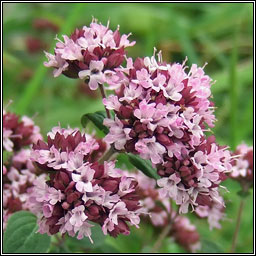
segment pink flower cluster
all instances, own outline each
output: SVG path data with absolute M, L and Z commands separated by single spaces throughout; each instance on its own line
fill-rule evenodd
M 28 189 L 32 186 L 33 182 L 39 174 L 29 159 L 31 150 L 29 146 L 33 143 L 42 138 L 39 127 L 34 125 L 34 123 L 30 118 L 23 116 L 19 122 L 19 116 L 13 113 L 9 113 L 4 110 L 3 113 L 3 150 L 8 151 L 9 153 L 3 163 L 3 225 L 5 230 L 8 219 L 12 213 L 21 210 L 29 210 L 28 197 Z
M 167 64 L 162 62 L 160 53 L 158 63 L 154 57 L 138 58 L 133 64 L 132 59 L 128 59 L 126 68 L 117 69 L 120 83 L 120 87 L 116 92 L 117 96 L 111 95 L 103 100 L 106 108 L 115 112 L 115 119 L 105 119 L 104 123 L 109 129 L 109 134 L 104 138 L 106 142 L 113 144 L 116 149 L 138 154 L 145 159 L 149 159 L 156 166 L 158 174 L 162 177 L 157 184 L 162 187 L 161 194 L 171 198 L 179 205 L 181 213 L 187 213 L 189 205 L 193 206 L 209 204 L 213 198 L 218 197 L 218 185 L 225 177 L 224 172 L 231 169 L 229 152 L 225 147 L 221 147 L 216 144 L 213 136 L 206 140 L 204 133 L 207 125 L 212 127 L 215 120 L 212 104 L 209 100 L 211 93 L 210 89 L 211 79 L 204 73 L 203 69 L 193 65 L 188 73 L 185 72 L 185 64 Z
M 110 129 L 103 142 L 81 133 L 79 130 L 55 128 L 48 135 L 48 142 L 39 141 L 34 147 L 32 159 L 40 169 L 49 173 L 49 181 L 38 178 L 31 193 L 31 203 L 34 210 L 40 216 L 39 229 L 41 233 L 54 234 L 58 232 L 67 233 L 80 239 L 86 235 L 90 239 L 92 225 L 88 221 L 100 224 L 104 233 L 116 236 L 120 233 L 129 234 L 128 222 L 138 227 L 140 213 L 150 212 L 153 225 L 162 227 L 167 224 L 170 219 L 174 222 L 171 234 L 177 242 L 190 251 L 195 251 L 199 244 L 199 236 L 193 225 L 184 217 L 173 218 L 169 199 L 171 198 L 179 207 L 179 213 L 186 213 L 192 208 L 200 218 L 207 217 L 211 228 L 220 226 L 220 221 L 224 216 L 224 202 L 219 193 L 220 184 L 233 167 L 232 177 L 241 180 L 241 176 L 252 179 L 252 151 L 241 146 L 235 154 L 242 156 L 232 161 L 231 154 L 227 147 L 218 145 L 214 136 L 206 137 L 205 132 L 215 125 L 214 103 L 210 101 L 212 80 L 204 71 L 204 67 L 199 67 L 195 64 L 188 68 L 185 60 L 182 64 L 163 62 L 160 51 L 156 60 L 155 54 L 151 57 L 138 58 L 134 61 L 126 57 L 125 48 L 132 46 L 136 43 L 128 40 L 129 35 L 120 35 L 118 27 L 114 32 L 94 19 L 88 28 L 77 29 L 70 37 L 63 35 L 64 42 L 58 39 L 54 54 L 46 53 L 47 60 L 45 66 L 54 68 L 54 76 L 65 75 L 71 78 L 79 78 L 85 81 L 91 90 L 96 90 L 99 86 L 108 117 L 102 123 Z M 114 167 L 114 162 L 102 162 L 102 156 L 106 148 L 105 142 L 116 150 L 135 154 L 146 160 L 150 160 L 160 177 L 157 181 L 148 178 L 141 174 L 125 174 Z M 114 89 L 116 94 L 105 97 L 103 83 L 109 84 L 108 89 Z M 126 60 L 126 67 L 119 66 Z M 155 201 L 161 201 L 161 207 Z M 112 120 L 110 111 L 114 113 Z
M 233 179 L 237 180 L 244 186 L 248 187 L 252 186 L 253 182 L 253 147 L 250 147 L 243 143 L 239 145 L 238 145 L 233 155 L 235 157 L 232 162 L 232 171 L 229 176 Z
M 221 181 L 225 180 L 227 177 L 225 173 L 229 172 L 231 170 L 230 157 L 230 153 L 226 147 L 215 144 L 215 136 L 211 136 L 207 139 L 204 139 L 200 144 L 193 149 L 175 152 L 172 157 L 166 156 L 164 163 L 157 165 L 158 173 L 162 178 L 157 181 L 157 184 L 162 188 L 160 192 L 162 197 L 167 196 L 173 199 L 180 208 L 180 213 L 188 213 L 188 207 L 191 206 L 193 210 L 195 206 L 201 205 L 202 206 L 211 205 L 213 200 L 218 200 L 219 196 L 218 188 Z
M 22 148 L 22 147 L 30 145 L 37 142 L 37 140 L 42 139 L 42 135 L 40 134 L 40 130 L 38 126 L 35 126 L 33 121 L 29 118 L 27 116 L 23 116 L 19 122 L 19 116 L 13 113 L 7 112 L 4 109 L 3 114 L 3 149 L 9 152 L 16 151 Z
M 30 210 L 30 205 L 28 201 L 29 195 L 29 190 L 33 185 L 34 180 L 37 178 L 38 172 L 35 168 L 30 160 L 30 155 L 31 149 L 23 149 L 18 152 L 15 152 L 13 156 L 8 161 L 4 167 L 6 170 L 3 177 L 3 225 L 5 230 L 7 221 L 11 214 L 17 211 L 22 210 Z M 45 174 L 42 174 L 38 177 L 45 178 Z
M 197 231 L 195 226 L 191 224 L 189 219 L 183 216 L 178 216 L 174 221 L 172 229 L 170 233 L 174 238 L 175 241 L 189 252 L 195 253 L 196 251 L 201 249 L 201 244 L 199 240 L 200 238 L 199 234 Z
M 116 237 L 120 233 L 128 235 L 129 231 L 128 223 L 137 227 L 140 221 L 139 214 L 139 199 L 136 193 L 137 182 L 133 178 L 122 175 L 122 171 L 115 168 L 115 162 L 105 162 L 102 164 L 98 161 L 101 154 L 97 152 L 100 148 L 99 144 L 94 138 L 82 133 L 76 129 L 63 129 L 59 127 L 55 127 L 52 131 L 48 133 L 48 142 L 39 141 L 34 147 L 31 156 L 32 161 L 42 170 L 49 173 L 49 180 L 47 181 L 40 179 L 34 182 L 34 187 L 30 199 L 31 204 L 33 204 L 34 212 L 40 216 L 39 225 L 39 232 L 51 235 L 59 232 L 62 234 L 67 233 L 71 236 L 75 236 L 78 231 L 77 238 L 81 239 L 85 236 L 91 240 L 91 232 L 92 222 L 99 224 L 102 228 L 104 235 L 109 234 Z
M 163 155 L 167 153 L 171 158 L 175 152 L 187 147 L 194 147 L 199 145 L 204 134 L 206 124 L 212 128 L 215 120 L 213 113 L 213 103 L 209 101 L 211 81 L 210 77 L 205 75 L 203 69 L 193 65 L 188 73 L 185 72 L 185 63 L 181 64 L 176 63 L 172 64 L 168 64 L 157 62 L 154 56 L 150 58 L 147 57 L 143 59 L 139 58 L 133 63 L 131 58 L 127 60 L 127 67 L 116 69 L 119 79 L 118 83 L 120 88 L 116 92 L 117 95 L 112 95 L 102 101 L 106 108 L 115 112 L 115 120 L 106 119 L 103 123 L 111 129 L 105 140 L 109 143 L 113 143 L 116 149 L 120 150 L 124 149 L 135 154 L 139 154 L 142 158 L 151 160 L 153 164 L 158 164 L 163 162 Z
M 142 207 L 141 212 L 148 214 L 143 216 L 145 221 L 149 219 L 152 224 L 159 229 L 164 227 L 169 224 L 170 221 L 173 221 L 173 225 L 168 235 L 168 236 L 173 237 L 175 241 L 185 249 L 190 252 L 195 252 L 201 248 L 201 245 L 199 239 L 199 235 L 197 231 L 195 226 L 190 223 L 189 219 L 183 216 L 175 216 L 175 214 L 171 208 L 170 201 L 168 198 L 161 198 L 160 193 L 159 194 L 160 189 L 156 187 L 156 181 L 146 176 L 142 172 L 128 173 L 137 180 L 138 184 L 138 193 L 141 198 L 141 203 Z M 145 217 L 149 216 L 149 218 Z
M 98 84 L 102 84 L 106 82 L 110 84 L 116 79 L 115 73 L 113 70 L 121 64 L 125 58 L 125 53 L 124 48 L 135 45 L 135 41 L 131 42 L 128 39 L 129 35 L 120 35 L 119 26 L 114 32 L 109 28 L 109 24 L 106 26 L 97 23 L 97 22 L 94 18 L 89 28 L 85 26 L 81 29 L 76 29 L 74 33 L 70 37 L 63 35 L 64 42 L 63 42 L 57 38 L 58 42 L 56 46 L 54 55 L 46 52 L 46 56 L 49 61 L 44 63 L 46 67 L 54 67 L 54 77 L 58 76 L 62 73 L 67 76 L 73 78 L 79 78 L 88 82 L 90 89 L 95 90 L 98 88 Z

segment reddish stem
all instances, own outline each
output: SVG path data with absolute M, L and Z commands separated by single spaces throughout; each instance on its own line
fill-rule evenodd
M 243 200 L 245 199 L 241 199 L 241 200 L 238 213 L 237 218 L 236 228 L 233 236 L 231 249 L 231 253 L 234 253 L 236 248 L 237 242 L 240 226 L 242 214 L 244 206 L 245 201 Z

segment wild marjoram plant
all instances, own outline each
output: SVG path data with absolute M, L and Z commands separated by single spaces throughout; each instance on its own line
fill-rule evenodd
M 210 228 L 221 228 L 220 222 L 225 216 L 225 204 L 220 192 L 221 182 L 230 177 L 239 181 L 242 186 L 242 192 L 247 192 L 252 184 L 252 149 L 242 144 L 234 154 L 227 147 L 218 145 L 213 135 L 207 138 L 205 134 L 215 123 L 214 104 L 211 100 L 212 79 L 204 73 L 204 68 L 193 64 L 189 70 L 185 60 L 182 64 L 163 62 L 161 52 L 150 57 L 138 58 L 134 61 L 127 57 L 125 49 L 136 44 L 128 40 L 129 35 L 120 35 L 119 26 L 114 32 L 94 19 L 89 27 L 78 29 L 69 37 L 64 34 L 62 42 L 59 38 L 53 54 L 45 53 L 48 60 L 43 65 L 54 68 L 54 78 L 62 74 L 68 77 L 81 79 L 93 90 L 100 89 L 106 113 L 85 114 L 82 118 L 83 126 L 91 121 L 105 133 L 105 138 L 99 139 L 76 129 L 55 127 L 47 134 L 48 138 L 45 143 L 41 136 L 31 120 L 24 118 L 19 123 L 16 114 L 3 112 L 3 120 L 4 150 L 14 154 L 5 159 L 4 172 L 4 218 L 5 222 L 15 211 L 28 210 L 37 216 L 38 232 L 42 234 L 54 235 L 58 233 L 79 238 L 88 237 L 93 244 L 91 227 L 95 224 L 100 225 L 104 234 L 115 237 L 121 234 L 130 235 L 129 225 L 139 226 L 141 220 L 152 224 L 160 234 L 153 247 L 153 253 L 158 251 L 164 238 L 168 236 L 190 253 L 201 249 L 200 238 L 195 226 L 190 223 L 189 219 L 181 215 L 191 211 L 201 218 L 208 218 Z M 126 153 L 132 164 L 139 170 L 133 173 L 116 168 L 113 158 L 120 153 Z M 112 90 L 113 94 L 106 96 L 105 90 Z M 235 250 L 236 239 L 231 250 Z M 27 143 L 21 143 L 25 137 Z M 125 61 L 127 66 L 120 66 Z M 28 177 L 29 171 L 32 176 Z

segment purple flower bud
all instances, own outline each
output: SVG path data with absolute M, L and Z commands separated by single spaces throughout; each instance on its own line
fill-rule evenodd
M 115 42 L 117 46 L 119 46 L 121 37 L 120 34 L 119 30 L 118 29 L 113 33 L 113 37 Z
M 69 209 L 71 205 L 67 202 L 63 202 L 62 205 L 61 205 L 64 210 L 68 210 Z
M 60 171 L 58 174 L 60 175 L 56 175 L 56 178 L 61 179 L 59 180 L 63 180 L 62 181 L 65 186 L 69 184 L 70 180 L 69 176 L 66 172 Z
M 131 117 L 133 114 L 133 109 L 132 107 L 128 105 L 129 106 L 124 106 L 122 104 L 119 110 L 120 112 L 120 117 L 127 119 L 131 118 Z
M 102 188 L 107 191 L 117 192 L 119 184 L 119 181 L 115 179 L 109 179 L 105 180 L 102 184 Z
M 71 181 L 68 185 L 65 190 L 65 193 L 68 193 L 71 189 L 72 191 L 75 185 L 75 182 L 73 181 Z
M 167 135 L 163 134 L 158 134 L 156 137 L 157 141 L 166 146 L 169 146 L 173 144 L 173 143 L 169 137 Z
M 198 205 L 207 206 L 205 205 L 210 206 L 211 204 L 211 198 L 209 196 L 200 194 L 200 196 L 199 194 L 196 200 L 196 203 L 200 204 Z
M 71 204 L 72 203 L 75 201 L 79 198 L 79 194 L 77 192 L 74 192 L 70 193 L 67 197 L 67 202 Z
M 100 212 L 100 210 L 99 206 L 95 205 L 93 205 L 89 207 L 88 210 L 90 215 L 94 216 L 98 216 Z
M 59 232 L 59 230 L 61 226 L 59 225 L 53 225 L 55 224 L 51 225 L 48 223 L 47 223 L 49 226 L 49 232 L 52 236 L 53 235 Z
M 181 174 L 181 177 L 185 177 L 191 174 L 191 172 L 189 168 L 185 166 L 183 166 L 179 168 L 180 173 L 181 172 L 180 176 Z
M 96 179 L 98 179 L 103 176 L 104 172 L 104 165 L 101 165 L 96 162 L 92 164 L 91 168 L 94 170 L 95 170 L 94 177 Z
M 53 216 L 49 218 L 47 218 L 46 224 L 50 226 L 55 225 L 58 221 L 59 217 L 57 216 Z

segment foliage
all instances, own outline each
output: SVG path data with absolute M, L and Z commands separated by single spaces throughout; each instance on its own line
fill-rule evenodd
M 42 235 L 42 234 L 36 232 L 38 228 L 36 223 L 37 219 L 36 216 L 29 212 L 24 211 L 20 211 L 13 214 L 8 221 L 8 224 L 4 235 L 3 246 L 3 253 L 43 253 L 47 252 L 50 245 L 51 238 L 47 234 Z

